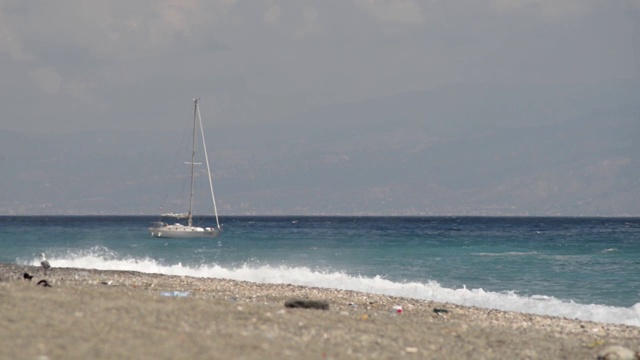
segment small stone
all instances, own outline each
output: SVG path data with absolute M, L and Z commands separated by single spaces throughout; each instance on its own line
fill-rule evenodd
M 622 346 L 616 345 L 612 345 L 606 347 L 599 352 L 597 359 L 600 360 L 635 360 L 640 359 L 640 353 L 635 352 L 632 350 Z

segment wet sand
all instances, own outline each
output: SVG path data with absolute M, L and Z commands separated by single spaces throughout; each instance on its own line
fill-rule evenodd
M 44 273 L 42 268 L 0 263 L 0 359 L 285 359 L 596 359 L 600 351 L 611 345 L 622 345 L 634 351 L 640 350 L 640 327 L 606 324 L 469 307 L 348 291 L 285 285 L 272 285 L 217 279 L 210 279 L 119 271 L 105 271 L 65 268 L 53 268 Z M 289 299 L 320 300 L 329 302 L 329 310 L 288 308 L 284 304 Z M 44 278 L 53 286 L 47 288 L 36 284 Z M 403 313 L 398 315 L 391 310 L 397 305 L 402 307 Z M 34 276 L 31 280 L 22 279 L 24 271 Z

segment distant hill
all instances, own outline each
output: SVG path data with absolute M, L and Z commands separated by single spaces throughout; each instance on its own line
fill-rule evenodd
M 478 86 L 446 88 L 402 94 L 350 104 L 340 104 L 312 109 L 270 124 L 208 129 L 209 146 L 221 214 L 487 215 L 640 216 L 640 106 L 638 90 L 626 84 L 588 89 L 555 87 L 550 90 L 539 86 L 484 89 Z M 181 204 L 164 201 L 169 190 L 181 187 L 184 177 L 176 149 L 183 136 L 155 129 L 144 132 L 89 132 L 47 136 L 0 131 L 0 214 L 157 214 L 161 203 L 165 210 L 178 211 Z

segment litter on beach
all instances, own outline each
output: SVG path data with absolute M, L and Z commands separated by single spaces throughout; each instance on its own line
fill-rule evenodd
M 185 297 L 189 296 L 189 292 L 187 291 L 172 291 L 168 292 L 161 292 L 160 295 L 166 297 Z

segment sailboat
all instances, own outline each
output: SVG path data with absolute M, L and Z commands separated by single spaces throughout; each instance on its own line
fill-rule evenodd
M 194 99 L 193 131 L 192 140 L 192 149 L 191 162 L 187 162 L 190 166 L 190 174 L 191 178 L 190 185 L 189 208 L 187 213 L 173 213 L 161 214 L 161 219 L 168 216 L 180 219 L 186 219 L 186 225 L 178 222 L 171 224 L 161 221 L 155 222 L 148 230 L 152 236 L 160 238 L 189 238 L 216 237 L 221 233 L 222 229 L 219 222 L 211 172 L 207 153 L 206 149 L 206 145 L 201 116 L 198 103 L 198 99 Z M 194 173 L 196 165 L 201 165 L 195 162 L 197 134 L 199 132 L 201 136 L 205 162 L 206 163 L 210 193 L 213 207 L 213 213 L 215 217 L 215 225 L 208 227 L 193 226 Z

